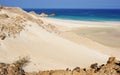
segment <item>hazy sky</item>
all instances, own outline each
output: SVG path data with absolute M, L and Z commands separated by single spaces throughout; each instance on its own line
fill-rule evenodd
M 99 9 L 97 8 L 104 9 L 120 9 L 120 0 L 0 0 L 0 5 L 9 6 L 15 6 L 25 8 L 90 8 Z

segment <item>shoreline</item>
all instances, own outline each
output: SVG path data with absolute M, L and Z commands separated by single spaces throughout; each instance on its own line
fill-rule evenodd
M 73 25 L 70 24 L 69 26 L 67 25 L 62 25 L 60 26 L 73 27 L 73 28 L 80 27 L 107 27 L 116 26 L 120 26 L 120 22 L 116 21 L 118 22 L 114 21 L 99 21 L 101 22 L 93 21 L 81 21 L 73 20 L 69 20 L 65 19 L 67 20 L 61 19 L 59 19 L 47 17 L 41 17 L 39 18 L 43 20 L 43 21 L 54 24 L 54 23 L 58 24 L 59 22 L 66 22 L 66 24 L 69 23 L 76 23 Z M 58 23 L 56 23 L 57 20 Z M 46 21 L 46 20 L 47 20 L 48 21 Z M 49 20 L 50 20 L 50 21 L 49 22 Z M 53 20 L 54 20 L 54 21 L 53 22 Z M 52 22 L 51 23 L 51 21 L 52 21 Z M 65 23 L 63 23 L 63 24 L 64 24 Z M 59 24 L 59 25 L 60 25 L 61 24 Z M 79 25 L 78 26 L 78 24 L 79 24 Z M 84 25 L 81 25 L 82 24 Z
M 79 21 L 84 22 L 115 22 L 119 23 L 120 21 L 120 20 L 81 20 L 69 19 L 60 18 L 52 17 L 48 17 L 50 16 L 46 17 L 47 18 L 55 19 L 64 20 L 73 21 L 77 21 L 81 22 Z

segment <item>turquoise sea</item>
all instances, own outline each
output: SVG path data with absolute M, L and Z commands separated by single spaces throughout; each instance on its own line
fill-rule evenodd
M 53 13 L 57 15 L 52 17 L 53 18 L 64 19 L 71 20 L 75 20 L 90 21 L 120 21 L 120 9 L 24 9 L 25 11 L 30 12 L 30 11 L 34 11 L 38 14 L 42 13 L 43 12 L 48 14 L 52 14 Z

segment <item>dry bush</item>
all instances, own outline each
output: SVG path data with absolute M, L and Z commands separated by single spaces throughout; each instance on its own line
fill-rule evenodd
M 0 20 L 0 39 L 3 40 L 7 37 L 14 37 L 14 38 L 19 34 L 20 36 L 20 33 L 23 29 L 24 31 L 25 25 L 25 21 L 27 21 L 23 18 L 19 16 L 15 17 L 14 17 L 7 19 L 6 19 L 2 20 L 4 19 Z M 3 14 L 2 15 L 3 17 L 7 17 Z M 1 16 L 1 15 L 0 14 L 0 16 Z
M 27 55 L 26 57 L 20 58 L 18 58 L 20 59 L 16 61 L 13 63 L 19 67 L 23 67 L 27 65 L 30 61 L 30 59 Z
M 80 67 L 77 67 L 72 70 L 74 71 L 80 72 Z

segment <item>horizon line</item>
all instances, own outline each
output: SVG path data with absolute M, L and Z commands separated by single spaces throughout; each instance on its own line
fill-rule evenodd
M 116 8 L 21 8 L 24 9 L 114 9 L 117 10 L 115 9 L 119 10 L 120 10 L 120 9 Z
M 18 7 L 24 9 L 111 9 L 112 11 L 112 9 L 116 10 L 120 10 L 120 8 L 41 8 L 35 7 L 33 8 L 29 7 L 25 7 L 13 6 L 5 6 L 6 7 Z M 0 3 L 0 6 L 4 6 L 4 5 L 1 5 Z

